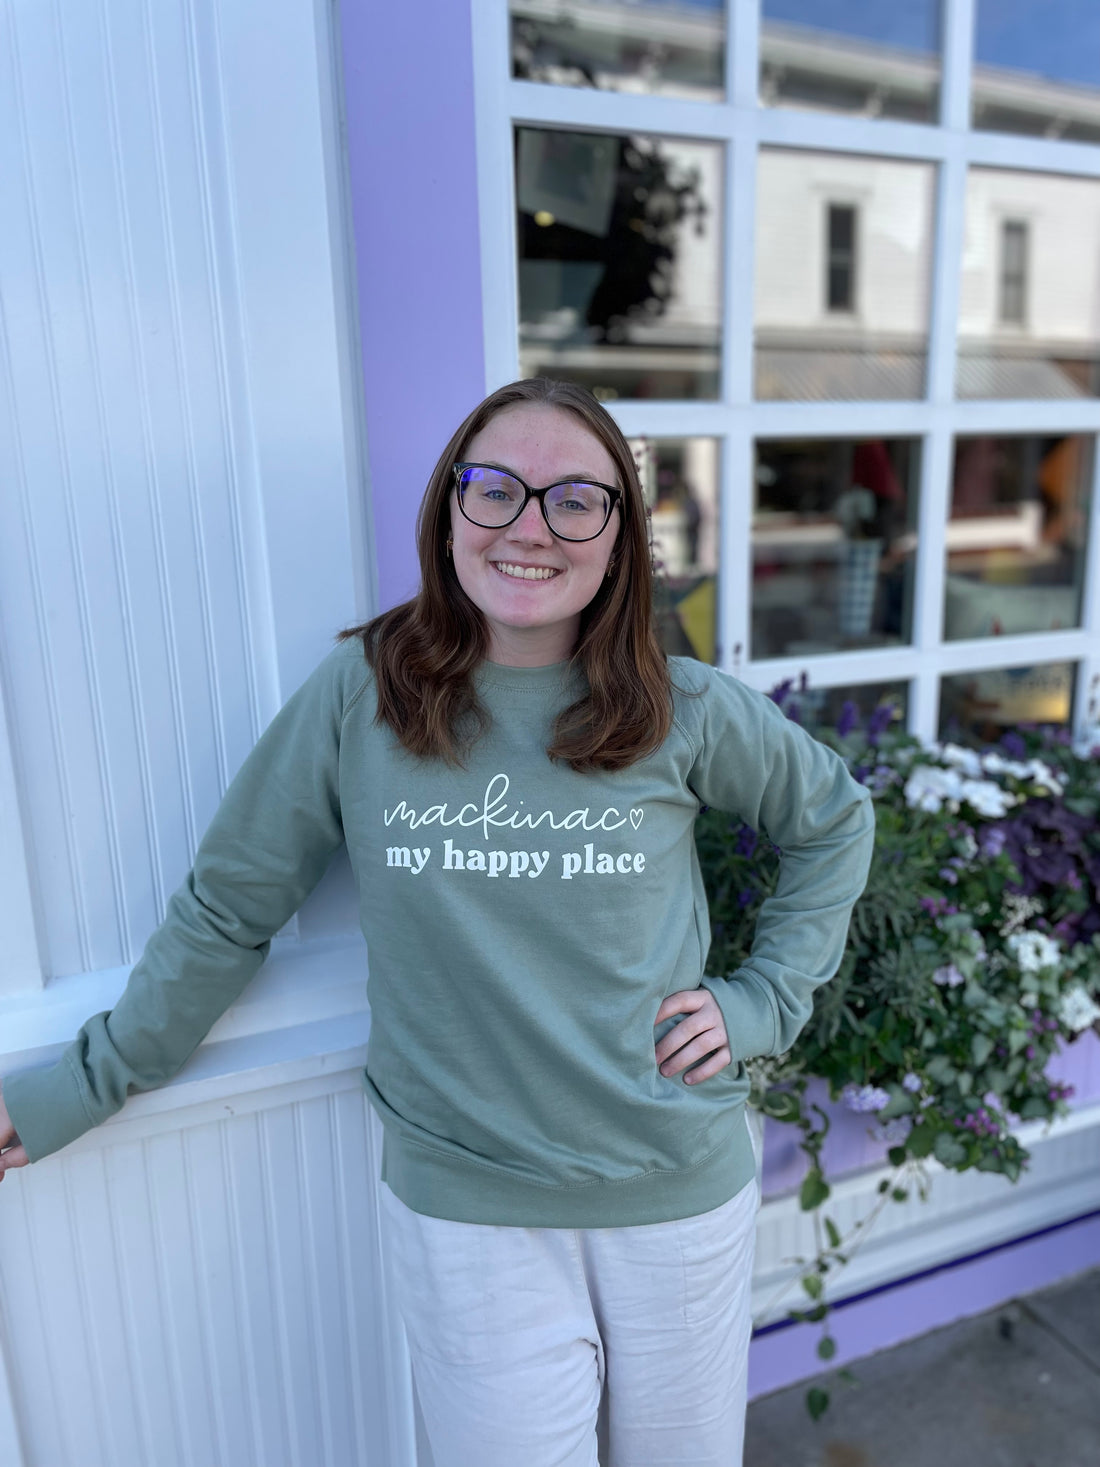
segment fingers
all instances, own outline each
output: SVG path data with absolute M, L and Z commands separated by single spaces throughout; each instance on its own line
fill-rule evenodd
M 655 1055 L 662 1075 L 670 1077 L 694 1066 L 690 1074 L 685 1076 L 685 1083 L 694 1083 L 709 1078 L 732 1062 L 728 1038 L 720 1008 L 709 990 L 699 989 L 670 995 L 661 1005 L 656 1023 L 678 1012 L 688 1014 L 666 1034 L 655 1047 Z
M 22 1144 L 16 1144 L 0 1154 L 0 1182 L 2 1182 L 7 1171 L 28 1165 L 30 1160 Z
M 695 1013 L 709 1001 L 714 1002 L 712 995 L 704 987 L 693 990 L 686 990 L 671 994 L 664 999 L 657 1013 L 655 1024 L 661 1022 L 677 1013 Z

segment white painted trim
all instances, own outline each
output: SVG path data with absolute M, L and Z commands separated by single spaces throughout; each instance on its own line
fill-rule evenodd
M 0 891 L 3 895 L 1 925 L 3 948 L 0 957 L 0 995 L 41 991 L 45 978 L 40 950 L 15 769 L 5 708 L 3 679 L 0 675 Z
M 944 128 L 964 133 L 969 127 L 971 70 L 973 61 L 975 18 L 975 0 L 946 0 L 941 9 L 942 33 L 941 123 Z
M 486 393 L 519 377 L 517 254 L 514 223 L 515 215 L 512 128 L 507 109 L 506 84 L 484 85 L 484 78 L 510 76 L 509 27 L 507 9 L 496 0 L 471 0 L 474 95 Z
M 926 1203 L 914 1194 L 903 1204 L 889 1202 L 845 1269 L 826 1281 L 826 1297 L 835 1302 L 1100 1209 L 1100 1104 L 1080 1108 L 1048 1128 L 1039 1122 L 1021 1127 L 1016 1134 L 1031 1153 L 1031 1166 L 1017 1184 L 988 1173 L 947 1171 L 934 1161 L 927 1164 L 932 1189 Z M 757 1325 L 784 1318 L 792 1307 L 802 1307 L 797 1286 L 776 1303 L 778 1291 L 799 1272 L 788 1260 L 814 1254 L 813 1229 L 809 1215 L 801 1212 L 797 1192 L 764 1201 L 759 1217 L 752 1309 Z M 877 1200 L 879 1181 L 894 1174 L 889 1166 L 873 1168 L 836 1182 L 824 1210 L 845 1234 L 856 1218 L 867 1216 Z
M 317 1021 L 356 1023 L 366 1011 L 367 946 L 359 936 L 308 942 L 276 941 L 260 973 L 212 1029 L 202 1048 L 225 1041 L 266 1036 L 276 1045 L 278 1033 Z M 126 986 L 130 970 L 126 967 L 77 975 L 47 986 L 44 991 L 0 998 L 0 1074 L 47 1061 L 60 1046 L 65 1046 L 90 1015 L 112 1008 Z

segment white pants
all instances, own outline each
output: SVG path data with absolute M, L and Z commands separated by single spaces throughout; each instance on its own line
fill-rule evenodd
M 758 1188 L 752 1180 L 732 1200 L 712 1211 L 685 1219 L 630 1227 L 579 1230 L 470 1224 L 427 1217 L 411 1210 L 383 1184 L 381 1209 L 388 1271 L 407 1333 L 416 1388 L 436 1467 L 697 1467 L 740 1467 L 745 1416 L 751 1284 Z

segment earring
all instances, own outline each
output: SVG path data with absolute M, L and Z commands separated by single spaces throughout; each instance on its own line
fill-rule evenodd
M 613 556 L 609 561 L 605 578 L 610 579 L 612 578 L 615 566 L 615 560 Z
M 453 536 L 449 535 L 446 541 L 446 552 L 449 558 L 452 556 L 453 546 Z

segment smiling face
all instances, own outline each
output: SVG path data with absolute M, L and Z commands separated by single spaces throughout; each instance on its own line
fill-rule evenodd
M 537 501 L 531 498 L 517 520 L 501 529 L 486 529 L 468 522 L 458 507 L 457 492 L 451 492 L 451 525 L 454 569 L 462 589 L 483 614 L 489 635 L 489 660 L 511 666 L 542 666 L 568 659 L 577 645 L 582 611 L 597 594 L 606 574 L 620 526 L 620 510 L 615 508 L 603 533 L 588 542 L 569 542 L 552 535 Z M 537 489 L 571 476 L 613 485 L 619 483 L 614 460 L 601 442 L 573 413 L 554 407 L 523 403 L 503 409 L 466 445 L 463 460 L 503 467 Z

